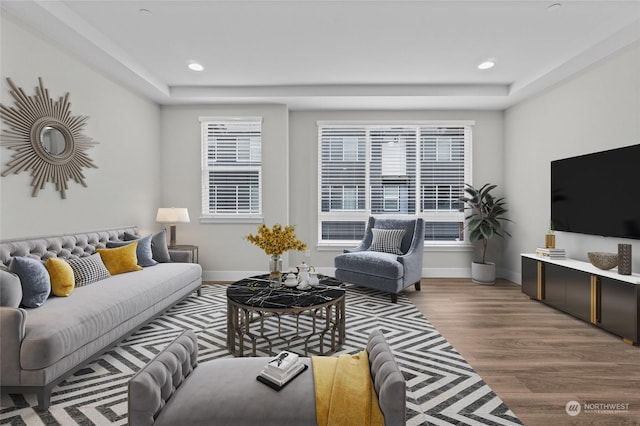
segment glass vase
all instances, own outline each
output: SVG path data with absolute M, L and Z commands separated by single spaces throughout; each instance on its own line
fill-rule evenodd
M 274 255 L 269 257 L 269 271 L 270 271 L 269 275 L 271 279 L 277 278 L 279 280 L 282 275 L 282 264 L 283 264 L 281 256 Z

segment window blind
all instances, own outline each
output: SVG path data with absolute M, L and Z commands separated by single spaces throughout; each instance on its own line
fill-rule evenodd
M 261 190 L 262 186 L 262 164 L 261 157 L 262 135 L 262 118 L 211 118 L 201 120 L 202 134 L 202 217 L 214 217 L 220 215 L 243 216 L 258 216 L 262 214 Z
M 419 130 L 420 138 L 421 158 L 420 162 L 421 196 L 422 200 L 421 211 L 425 212 L 436 211 L 455 211 L 463 208 L 462 203 L 458 200 L 464 195 L 465 171 L 467 159 L 465 153 L 465 127 L 424 127 Z
M 320 207 L 321 213 L 338 212 L 348 212 L 365 211 L 366 207 L 367 174 L 366 159 L 366 132 L 360 128 L 341 127 L 325 129 L 321 136 L 321 150 L 319 158 L 321 171 L 320 186 L 321 200 Z
M 463 195 L 465 181 L 471 183 L 471 122 L 459 123 L 419 123 L 403 124 L 390 123 L 360 124 L 351 123 L 319 124 L 319 242 L 357 241 L 362 237 L 369 215 L 421 216 L 426 220 L 425 240 L 462 242 L 464 238 L 464 210 L 459 200 Z

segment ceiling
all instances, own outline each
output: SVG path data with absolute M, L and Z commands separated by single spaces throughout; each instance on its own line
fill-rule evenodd
M 555 0 L 511 1 L 404 0 L 372 1 L 305 0 L 95 1 L 64 1 L 0 0 L 3 12 L 66 49 L 110 77 L 161 104 L 248 103 L 284 103 L 292 109 L 504 109 L 640 39 L 640 1 L 589 1 Z M 496 66 L 487 70 L 478 70 L 478 63 L 494 58 Z M 198 61 L 205 69 L 197 73 L 186 68 L 189 61 Z

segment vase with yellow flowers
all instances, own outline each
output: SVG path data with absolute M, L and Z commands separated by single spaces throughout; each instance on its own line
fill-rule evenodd
M 246 238 L 247 240 L 263 250 L 270 257 L 269 268 L 271 278 L 279 278 L 282 274 L 282 256 L 284 252 L 291 250 L 304 251 L 308 246 L 298 239 L 295 234 L 295 225 L 290 225 L 284 226 L 280 224 L 275 224 L 270 228 L 265 224 L 261 224 L 256 234 L 249 234 Z

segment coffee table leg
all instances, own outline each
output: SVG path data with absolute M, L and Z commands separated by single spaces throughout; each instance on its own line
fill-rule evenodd
M 228 301 L 227 306 L 227 349 L 231 354 L 235 354 L 236 325 L 237 311 Z
M 241 307 L 228 301 L 227 308 L 227 348 L 232 355 L 241 357 L 245 356 L 245 344 L 248 355 L 257 356 L 257 343 L 258 339 L 264 340 L 268 347 L 269 354 L 273 353 L 273 342 L 266 332 L 266 317 L 275 316 L 277 331 L 275 339 L 283 340 L 288 348 L 292 345 L 295 340 L 300 339 L 304 340 L 304 352 L 307 357 L 310 349 L 309 342 L 317 337 L 319 348 L 317 355 L 325 355 L 335 353 L 345 342 L 345 301 L 344 297 L 327 306 L 306 308 L 291 312 L 264 312 L 258 308 Z M 290 338 L 283 337 L 282 320 L 282 315 L 295 315 L 295 335 Z M 304 335 L 300 335 L 301 329 L 301 317 L 309 315 L 311 333 Z M 244 341 L 245 336 L 250 342 Z M 254 322 L 253 333 L 251 326 Z

